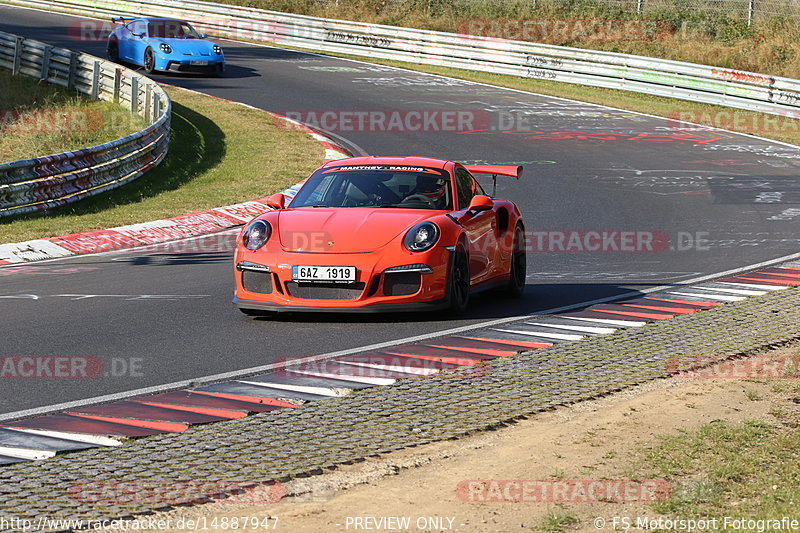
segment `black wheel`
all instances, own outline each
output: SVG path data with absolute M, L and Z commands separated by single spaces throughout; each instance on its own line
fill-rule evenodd
M 240 312 L 247 316 L 254 317 L 273 318 L 277 316 L 277 313 L 270 311 L 254 309 L 239 308 Z
M 470 271 L 468 254 L 463 248 L 459 246 L 454 253 L 448 284 L 449 309 L 452 314 L 457 315 L 464 313 L 468 307 L 470 292 Z
M 510 269 L 510 277 L 505 289 L 506 294 L 511 297 L 520 297 L 523 293 L 526 281 L 526 270 L 527 266 L 525 244 L 524 232 L 521 225 L 517 225 L 515 229 L 514 236 Z
M 144 69 L 147 74 L 152 74 L 155 70 L 155 60 L 153 50 L 150 48 L 146 48 L 144 55 Z
M 117 63 L 119 62 L 119 47 L 118 42 L 113 41 L 108 44 L 107 49 L 107 60 Z

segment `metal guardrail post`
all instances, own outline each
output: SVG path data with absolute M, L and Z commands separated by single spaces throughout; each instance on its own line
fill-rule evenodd
M 45 48 L 44 53 L 41 70 L 40 79 L 43 80 L 47 80 L 49 76 L 50 62 L 53 46 L 49 46 Z
M 139 81 L 138 77 L 131 77 L 131 94 L 130 109 L 131 113 L 137 113 L 139 104 Z
M 113 99 L 114 103 L 119 103 L 120 97 L 120 93 L 122 73 L 122 69 L 116 68 L 114 71 L 114 78 Z
M 99 97 L 100 87 L 100 61 L 93 61 L 92 78 L 92 82 L 91 86 L 90 95 L 92 99 L 96 99 Z
M 156 95 L 153 95 L 153 115 L 152 119 L 157 120 L 161 115 L 160 102 L 160 98 L 158 94 L 154 94 Z
M 70 61 L 68 75 L 67 85 L 68 89 L 72 89 L 75 87 L 78 59 L 79 54 L 76 52 L 71 52 L 70 57 Z
M 21 67 L 21 60 L 23 51 L 24 43 L 24 38 L 17 36 L 15 42 L 14 55 L 13 59 L 12 68 L 12 75 L 18 75 Z
M 756 0 L 749 0 L 748 5 L 748 26 L 752 26 L 754 18 L 755 12 L 755 8 Z
M 145 102 L 144 107 L 145 119 L 148 123 L 152 121 L 155 115 L 152 111 L 152 86 L 148 84 L 145 89 Z

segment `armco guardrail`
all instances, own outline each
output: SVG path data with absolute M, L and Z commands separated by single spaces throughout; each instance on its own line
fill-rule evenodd
M 247 38 L 318 51 L 333 52 L 429 64 L 600 87 L 619 89 L 781 115 L 792 115 L 800 109 L 800 80 L 683 62 L 517 41 L 326 19 L 192 0 L 8 0 L 12 4 L 106 18 L 116 15 L 148 15 L 174 17 L 189 20 L 208 33 L 235 38 Z
M 66 204 L 119 186 L 137 178 L 162 160 L 168 150 L 171 102 L 165 92 L 155 82 L 128 69 L 92 56 L 48 45 L 41 42 L 6 33 L 0 32 L 0 68 L 10 69 L 13 74 L 22 74 L 79 91 L 96 99 L 119 102 L 124 105 L 133 113 L 143 116 L 149 125 L 144 129 L 123 138 L 94 147 L 58 154 L 0 164 L 0 216 L 28 213 Z

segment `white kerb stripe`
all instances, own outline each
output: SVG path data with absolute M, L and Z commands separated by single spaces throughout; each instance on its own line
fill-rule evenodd
M 339 374 L 321 372 L 294 370 L 290 370 L 294 373 L 303 375 L 351 381 L 375 385 L 389 385 L 395 383 L 396 379 L 388 378 L 371 377 L 361 376 L 351 376 Z
M 594 327 L 588 326 L 577 326 L 562 324 L 555 324 L 532 322 L 524 322 L 525 324 L 542 326 L 555 328 L 568 330 L 581 331 L 592 333 L 604 334 L 616 332 L 618 330 L 615 328 Z
M 70 433 L 57 431 L 11 427 L 10 425 L 3 428 L 15 431 L 65 440 L 101 446 L 120 446 L 122 443 L 118 440 L 105 436 L 81 433 Z
M 353 362 L 340 360 L 339 363 L 360 367 L 372 368 L 382 370 L 400 372 L 418 375 L 428 375 L 437 373 L 441 370 L 434 368 L 418 368 L 394 365 L 389 365 L 376 363 Z
M 245 384 L 257 386 L 284 390 L 294 392 L 306 393 L 334 397 L 342 396 L 345 394 L 339 393 L 336 389 L 321 387 L 291 385 L 287 385 L 279 383 L 242 380 L 237 380 L 237 381 Z
M 698 289 L 728 293 L 744 295 L 749 296 L 755 296 L 762 295 L 768 292 L 764 291 L 741 289 L 727 288 L 713 287 L 706 287 L 701 286 L 697 287 L 694 287 L 694 289 Z
M 34 450 L 21 448 L 4 447 L 0 446 L 0 455 L 27 460 L 41 460 L 51 458 L 57 454 L 53 451 Z
M 575 320 L 588 321 L 600 323 L 605 324 L 614 325 L 622 327 L 641 327 L 647 324 L 648 322 L 611 319 L 590 318 L 578 317 L 571 317 L 567 316 L 566 318 L 571 318 Z
M 694 293 L 674 292 L 670 292 L 670 294 L 693 297 L 695 298 L 716 300 L 725 301 L 738 301 L 746 299 L 746 297 L 740 296 L 726 296 L 720 295 L 702 294 Z
M 733 287 L 744 287 L 758 289 L 768 291 L 772 291 L 783 290 L 789 288 L 786 286 L 764 285 L 749 283 L 722 282 L 717 282 L 719 283 L 732 286 Z
M 547 333 L 534 331 L 494 328 L 497 331 L 518 334 L 522 335 L 556 339 L 559 340 L 580 340 L 586 337 L 579 335 L 569 334 Z

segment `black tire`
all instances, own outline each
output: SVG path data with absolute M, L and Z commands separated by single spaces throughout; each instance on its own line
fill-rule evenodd
M 469 304 L 470 288 L 470 277 L 469 258 L 466 251 L 460 246 L 455 250 L 448 279 L 448 296 L 450 313 L 454 315 L 459 315 L 465 312 Z
M 526 282 L 527 266 L 524 232 L 522 227 L 519 223 L 515 229 L 512 247 L 512 252 L 509 281 L 505 287 L 504 291 L 507 296 L 517 298 L 523 295 Z
M 144 69 L 147 74 L 151 74 L 155 72 L 155 59 L 154 54 L 152 49 L 148 47 L 145 51 L 143 61 L 143 65 Z
M 108 44 L 107 49 L 107 59 L 112 62 L 119 63 L 119 45 L 117 41 L 113 41 Z

